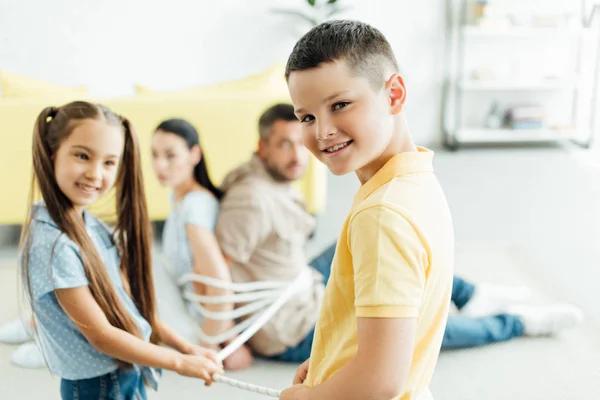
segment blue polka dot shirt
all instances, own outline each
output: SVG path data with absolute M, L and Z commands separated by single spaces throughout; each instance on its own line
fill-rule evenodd
M 73 380 L 87 379 L 107 374 L 118 368 L 117 361 L 113 358 L 96 350 L 87 340 L 81 332 L 60 306 L 54 293 L 54 289 L 74 288 L 88 285 L 88 279 L 84 271 L 80 250 L 59 228 L 52 219 L 42 202 L 34 204 L 30 229 L 31 245 L 29 252 L 29 277 L 33 304 L 41 345 L 52 372 L 64 379 Z M 145 340 L 149 341 L 151 330 L 149 323 L 142 316 L 125 290 L 119 273 L 120 257 L 108 227 L 87 211 L 83 211 L 86 229 L 101 258 L 120 299 L 136 323 Z M 155 390 L 157 385 L 157 373 L 150 368 L 136 366 Z

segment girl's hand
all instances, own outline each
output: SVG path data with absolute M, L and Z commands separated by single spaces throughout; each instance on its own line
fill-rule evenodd
M 217 345 L 194 346 L 199 349 L 194 353 L 188 352 L 188 354 L 196 354 L 203 355 L 224 366 L 225 369 L 229 371 L 235 371 L 242 370 L 249 367 L 253 361 L 253 355 L 249 347 L 244 344 L 236 350 L 224 360 L 221 362 L 217 360 L 218 353 L 222 348 L 221 346 Z M 203 351 L 209 352 L 206 355 Z M 224 348 L 227 344 L 227 343 L 223 344 Z
M 218 359 L 218 355 L 217 351 L 210 348 L 194 345 L 184 354 L 200 356 L 205 357 L 212 361 L 216 364 L 221 367 L 223 366 L 222 362 Z
M 214 382 L 214 374 L 224 374 L 223 368 L 217 363 L 203 355 L 182 354 L 179 359 L 176 368 L 176 372 L 182 376 L 199 378 L 205 381 L 206 386 L 211 386 Z

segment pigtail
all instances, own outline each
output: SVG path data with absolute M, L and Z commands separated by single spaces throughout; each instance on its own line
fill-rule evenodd
M 141 158 L 138 140 L 131 124 L 127 119 L 121 117 L 125 135 L 125 141 L 123 155 L 117 185 L 117 213 L 118 217 L 117 228 L 118 242 L 121 247 L 121 271 L 127 276 L 132 298 L 141 313 L 151 326 L 153 334 L 150 341 L 157 344 L 160 340 L 156 324 L 157 319 L 155 315 L 155 297 L 153 279 L 151 254 L 152 238 L 151 228 L 148 215 L 141 165 Z
M 19 251 L 22 255 L 19 265 L 22 286 L 25 290 L 25 295 L 33 312 L 34 303 L 32 297 L 31 286 L 29 276 L 29 254 L 31 243 L 29 233 L 30 233 L 31 215 L 34 202 L 37 200 L 40 183 L 36 178 L 36 171 L 43 170 L 49 171 L 52 176 L 49 180 L 54 182 L 48 182 L 46 186 L 52 186 L 52 183 L 58 187 L 54 178 L 53 167 L 49 154 L 49 146 L 45 139 L 47 137 L 48 125 L 51 121 L 58 111 L 58 107 L 47 107 L 40 112 L 36 120 L 34 126 L 32 141 L 32 148 L 33 168 L 29 193 L 28 207 L 20 237 L 19 244 Z

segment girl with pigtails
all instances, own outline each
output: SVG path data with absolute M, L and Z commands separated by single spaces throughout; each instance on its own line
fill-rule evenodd
M 189 343 L 160 321 L 156 314 L 151 262 L 151 234 L 140 164 L 140 152 L 137 137 L 129 121 L 101 105 L 77 101 L 58 107 L 48 107 L 41 112 L 35 124 L 33 139 L 33 173 L 28 220 L 24 226 L 20 247 L 20 265 L 22 281 L 36 321 L 35 330 L 49 368 L 53 373 L 61 378 L 61 395 L 63 399 L 91 398 L 146 399 L 146 386 L 157 389 L 160 369 L 170 369 L 182 375 L 203 379 L 209 386 L 213 381 L 213 375 L 224 372 L 213 351 Z M 117 217 L 115 229 L 111 229 L 85 209 L 115 187 Z

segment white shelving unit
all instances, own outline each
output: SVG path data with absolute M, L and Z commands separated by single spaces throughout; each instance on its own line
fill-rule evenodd
M 504 81 L 500 80 L 462 80 L 459 85 L 463 91 L 540 91 L 563 90 L 575 90 L 577 86 L 576 80 L 560 80 L 518 81 L 512 81 L 508 80 Z
M 472 37 L 513 37 L 517 38 L 540 37 L 579 37 L 582 33 L 582 28 L 559 27 L 555 28 L 545 27 L 522 27 L 498 28 L 474 26 L 470 26 L 462 26 L 461 29 L 463 36 Z
M 458 130 L 455 134 L 459 142 L 466 143 L 480 143 L 484 142 L 501 143 L 535 142 L 540 141 L 559 141 L 569 139 L 574 137 L 574 131 L 570 129 L 487 129 L 465 128 Z
M 583 63 L 590 62 L 590 57 L 582 57 L 585 48 L 584 41 L 592 39 L 599 43 L 598 30 L 589 26 L 592 20 L 585 0 L 572 0 L 568 3 L 573 5 L 573 15 L 577 15 L 577 23 L 558 27 L 512 26 L 481 26 L 473 24 L 468 15 L 477 0 L 447 0 L 447 10 L 449 31 L 447 47 L 447 71 L 444 92 L 444 137 L 446 146 L 453 150 L 464 144 L 553 142 L 572 141 L 588 148 L 591 142 L 594 119 L 591 114 L 586 118 L 580 118 L 580 107 L 593 107 L 597 90 L 596 73 L 584 76 L 583 72 L 591 70 Z M 468 73 L 473 56 L 473 42 L 490 54 L 489 61 L 484 54 L 474 54 L 492 64 L 500 43 L 504 43 L 506 59 L 517 54 L 512 54 L 511 46 L 528 45 L 531 52 L 555 42 L 564 43 L 566 48 L 575 51 L 572 71 L 565 75 L 548 78 L 533 76 L 478 77 Z M 544 123 L 540 129 L 513 129 L 507 128 L 491 129 L 485 127 L 486 111 L 476 117 L 465 115 L 485 109 L 489 110 L 494 102 L 502 97 L 504 105 L 526 103 L 526 99 L 535 98 L 538 103 L 552 97 L 556 100 L 552 103 L 567 115 L 557 124 Z M 592 71 L 597 70 L 599 49 L 593 46 Z M 552 117 L 556 114 L 553 110 L 547 109 Z M 593 95 L 582 96 L 582 91 Z M 495 4 L 502 0 L 494 0 Z

